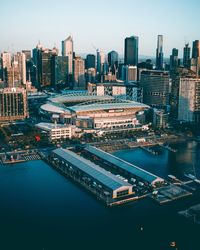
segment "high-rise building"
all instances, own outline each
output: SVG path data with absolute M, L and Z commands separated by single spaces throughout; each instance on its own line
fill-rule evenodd
M 108 53 L 108 62 L 109 68 L 113 75 L 114 74 L 115 74 L 118 67 L 118 53 L 116 51 L 112 51 Z
M 174 48 L 172 50 L 172 55 L 170 57 L 170 70 L 172 70 L 176 69 L 179 65 L 178 53 L 178 49 Z
M 126 81 L 124 82 L 137 81 L 137 68 L 136 66 L 132 66 L 124 65 L 122 68 L 122 80 Z
M 163 35 L 158 35 L 157 43 L 156 56 L 156 69 L 161 70 L 163 69 Z
M 179 99 L 179 95 L 180 79 L 183 78 L 193 78 L 196 76 L 194 72 L 187 68 L 180 67 L 175 70 L 170 72 L 171 84 L 170 102 L 170 117 L 173 119 L 177 119 L 178 117 L 178 111 Z
M 190 66 L 190 50 L 189 43 L 185 44 L 185 46 L 183 50 L 183 65 L 185 68 L 189 68 Z
M 39 86 L 41 82 L 42 66 L 42 52 L 43 48 L 41 44 L 40 45 L 40 41 L 36 46 L 37 47 L 33 49 L 33 67 L 32 67 L 34 75 L 34 84 L 39 87 Z
M 125 40 L 124 57 L 124 61 L 125 65 L 128 65 L 137 66 L 138 62 L 138 44 L 139 38 L 136 36 L 130 36 L 132 37 L 127 37 Z
M 180 78 L 179 98 L 178 115 L 178 120 L 184 121 L 187 122 L 191 122 L 200 123 L 200 79 L 198 78 Z
M 191 66 L 191 70 L 195 72 L 198 77 L 200 74 L 200 40 L 195 40 L 193 43 L 192 53 Z
M 23 88 L 3 88 L 5 89 L 0 89 L 0 122 L 3 121 L 10 121 L 24 119 L 27 117 L 28 117 L 27 100 L 27 93 L 25 89 Z
M 96 52 L 97 52 L 97 65 L 96 66 L 97 74 L 101 74 L 101 63 L 100 52 L 98 48 Z
M 21 52 L 17 52 L 17 53 L 14 57 L 14 65 L 16 62 L 16 67 L 18 67 L 19 75 L 20 83 L 25 85 L 26 83 L 26 56 L 25 54 Z
M 73 61 L 73 70 L 74 80 L 74 84 L 73 88 L 76 89 L 86 89 L 85 72 L 85 61 L 80 57 L 75 57 Z
M 87 70 L 86 77 L 87 83 L 91 82 L 89 83 L 95 83 L 96 79 L 96 69 L 94 68 L 90 68 L 88 69 Z
M 52 67 L 54 71 L 53 72 L 53 85 L 56 86 L 65 87 L 66 83 L 67 85 L 68 66 L 68 57 L 66 56 L 53 56 L 52 61 Z
M 97 67 L 96 66 L 96 60 L 95 55 L 91 54 L 89 54 L 86 56 L 86 60 L 85 67 L 86 69 L 93 68 Z
M 30 61 L 31 59 L 31 50 L 22 50 L 22 53 L 24 53 L 26 57 L 26 61 Z
M 68 74 L 72 74 L 73 72 L 73 51 L 74 53 L 73 44 L 73 39 L 70 35 L 68 38 L 63 41 L 62 42 L 62 56 L 67 56 L 68 58 Z
M 103 80 L 103 75 L 107 74 L 108 70 L 108 65 L 105 59 L 105 55 L 104 52 L 97 49 L 97 59 L 96 74 L 96 78 L 97 82 L 102 82 Z
M 165 71 L 147 70 L 142 70 L 140 78 L 141 87 L 143 88 L 143 101 L 145 104 L 152 105 L 160 105 L 164 106 L 169 105 L 170 84 L 170 79 L 169 72 Z
M 12 60 L 11 55 L 9 52 L 3 52 L 1 56 L 2 58 L 2 65 L 4 69 L 7 68 L 11 67 L 11 58 Z
M 7 52 L 3 52 L 1 55 L 2 65 L 2 80 L 6 82 L 7 82 L 8 75 L 7 73 L 8 69 L 11 67 L 11 63 L 12 57 L 11 59 L 11 54 Z
M 54 84 L 53 81 L 53 72 L 55 72 L 55 70 L 53 62 L 55 56 L 57 56 L 57 50 L 55 49 L 52 50 L 48 49 L 44 49 L 43 51 L 42 49 L 41 60 L 41 79 L 40 86 L 43 87 L 49 86 Z
M 193 43 L 192 54 L 192 58 L 196 58 L 200 57 L 200 40 L 195 40 Z

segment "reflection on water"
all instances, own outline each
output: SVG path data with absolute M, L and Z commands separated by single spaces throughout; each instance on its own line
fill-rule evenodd
M 77 185 L 61 175 L 42 161 L 38 160 L 14 165 L 11 167 L 4 167 L 0 166 L 0 249 L 5 250 L 11 250 L 16 249 L 25 250 L 65 250 L 94 249 L 92 250 L 106 249 L 163 250 L 169 249 L 170 242 L 176 241 L 179 250 L 200 250 L 199 240 L 200 228 L 196 227 L 177 215 L 177 211 L 181 210 L 200 201 L 189 199 L 162 206 L 149 199 L 145 199 L 125 206 L 111 208 L 107 208 L 92 195 Z M 176 145 L 179 151 L 175 154 L 162 149 L 160 155 L 154 156 L 140 149 L 129 150 L 116 152 L 115 154 L 133 163 L 161 176 L 167 176 L 169 173 L 182 174 L 186 171 L 192 172 L 192 159 L 198 160 L 200 151 L 199 146 L 191 143 L 187 145 Z M 199 167 L 195 166 L 199 175 Z M 184 163 L 180 158 L 184 157 Z
M 114 154 L 124 159 L 153 173 L 165 178 L 170 174 L 174 175 L 181 178 L 186 174 L 190 173 L 192 174 L 196 174 L 199 179 L 200 177 L 200 165 L 199 161 L 200 155 L 200 145 L 193 141 L 191 142 L 180 144 L 170 145 L 178 151 L 175 153 L 162 148 L 163 149 L 159 148 L 159 155 L 153 155 L 147 152 L 142 149 L 138 148 L 131 150 L 126 150 L 115 152 Z

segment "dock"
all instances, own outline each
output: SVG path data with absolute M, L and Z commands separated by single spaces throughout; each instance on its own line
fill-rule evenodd
M 165 149 L 166 149 L 171 152 L 176 153 L 177 151 L 177 149 L 175 149 L 168 145 L 160 144 L 158 145 L 160 146 Z
M 140 148 L 149 153 L 154 155 L 158 155 L 158 152 L 149 147 L 140 146 Z
M 37 160 L 42 159 L 37 151 L 38 150 L 22 150 L 20 151 L 15 151 L 3 153 L 0 154 L 0 161 L 1 163 L 6 165 L 9 164 L 14 164 L 29 161 L 33 160 Z

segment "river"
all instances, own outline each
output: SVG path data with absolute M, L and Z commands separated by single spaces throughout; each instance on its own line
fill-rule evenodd
M 192 197 L 165 205 L 161 206 L 149 199 L 141 200 L 124 206 L 109 208 L 106 207 L 92 195 L 79 186 L 63 176 L 44 162 L 39 160 L 16 164 L 11 166 L 0 166 L 0 249 L 4 250 L 17 249 L 51 250 L 98 249 L 105 249 L 164 250 L 170 249 L 169 245 L 171 241 L 176 241 L 178 250 L 200 250 L 200 226 L 194 225 L 178 215 L 177 212 L 186 208 L 192 204 L 200 203 L 200 199 Z M 134 164 L 142 167 L 162 177 L 166 177 L 169 173 L 180 177 L 187 173 L 196 174 L 200 179 L 200 145 L 190 141 L 189 143 L 172 145 L 178 149 L 176 154 L 162 148 L 159 155 L 152 155 L 140 149 L 126 150 L 115 152 L 114 154 Z

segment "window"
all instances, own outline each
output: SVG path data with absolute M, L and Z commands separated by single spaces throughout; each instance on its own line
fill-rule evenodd
M 126 190 L 125 190 L 117 192 L 117 197 L 119 197 L 123 196 L 128 195 L 129 191 L 128 189 Z

